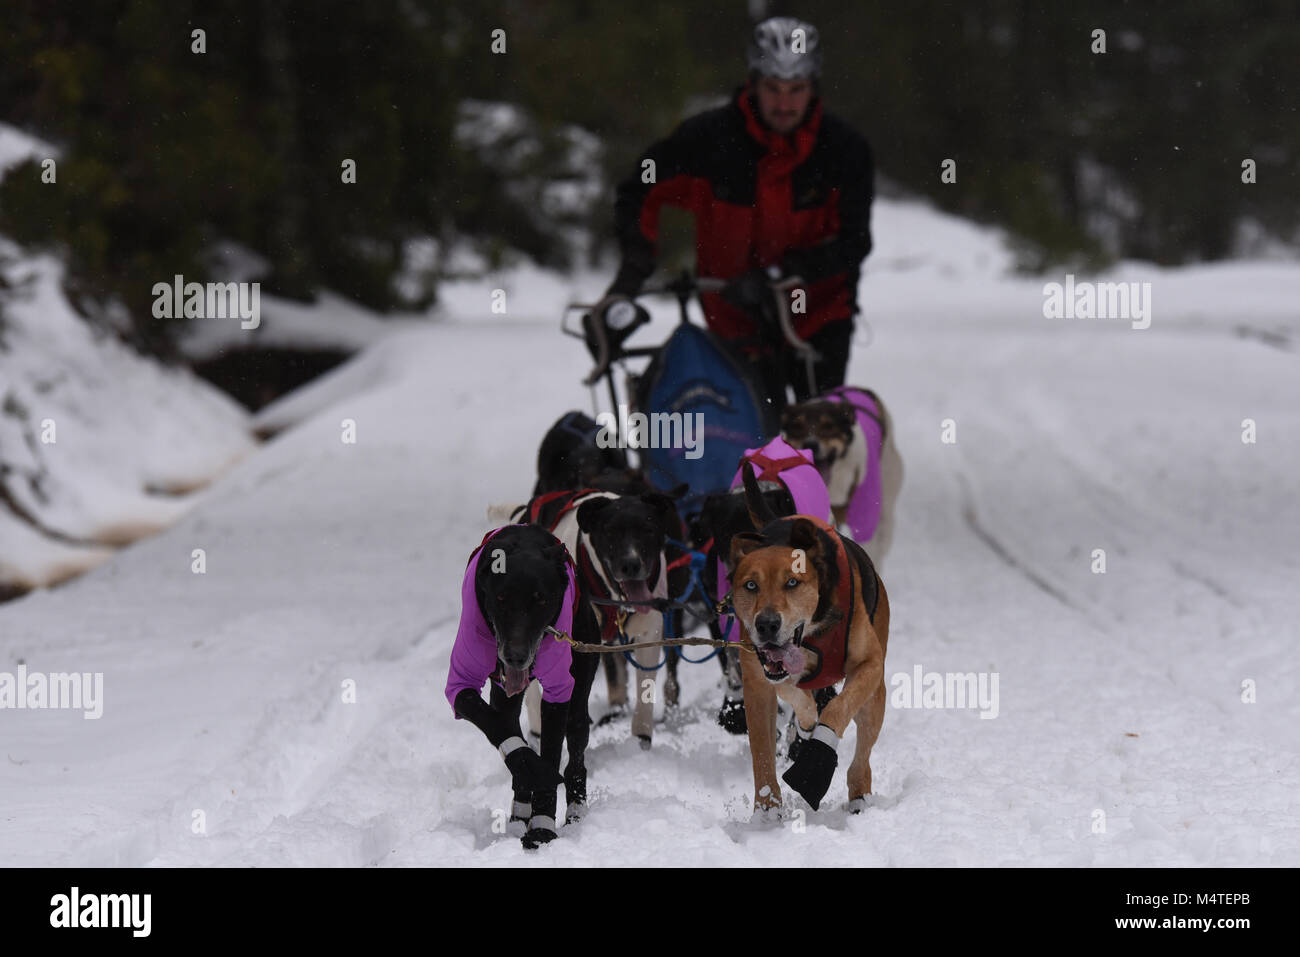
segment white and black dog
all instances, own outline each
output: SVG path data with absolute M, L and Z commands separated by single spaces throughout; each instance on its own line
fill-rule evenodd
M 879 567 L 891 546 L 894 530 L 895 503 L 903 480 L 903 463 L 895 444 L 893 422 L 883 402 L 872 390 L 841 386 L 813 399 L 786 407 L 781 416 L 781 433 L 792 447 L 810 450 L 830 494 L 832 513 L 837 524 L 847 526 L 854 540 L 865 549 Z
M 667 597 L 668 586 L 664 548 L 668 534 L 678 521 L 674 499 L 661 493 L 622 494 L 588 489 L 553 493 L 537 497 L 515 514 L 518 519 L 545 527 L 566 546 L 576 563 L 579 601 L 585 613 L 580 618 L 575 611 L 575 640 L 586 643 L 614 643 L 620 628 L 632 643 L 657 641 L 663 638 L 663 612 L 649 603 Z M 590 653 L 574 654 L 574 690 L 569 709 L 568 729 L 569 759 L 564 772 L 569 821 L 576 820 L 583 812 L 587 800 L 585 753 L 589 732 L 588 695 L 601 655 Z M 650 670 L 659 660 L 660 648 L 636 650 L 633 657 L 642 667 L 633 712 L 632 731 L 648 749 L 652 738 L 657 671 Z M 545 740 L 545 714 L 535 712 L 530 697 L 529 718 L 534 728 L 540 725 Z M 619 602 L 644 603 L 641 609 L 622 616 Z

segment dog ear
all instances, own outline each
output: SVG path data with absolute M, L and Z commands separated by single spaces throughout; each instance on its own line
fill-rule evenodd
M 567 576 L 567 569 L 569 560 L 566 547 L 559 540 L 552 537 L 552 541 L 546 544 L 543 550 L 543 556 L 547 563 L 559 571 L 562 579 Z
M 742 459 L 740 468 L 745 492 L 745 500 L 753 526 L 756 530 L 761 529 L 777 518 L 762 494 L 750 463 L 747 459 Z
M 767 542 L 761 535 L 745 532 L 733 536 L 727 563 L 727 569 L 729 574 L 735 569 L 743 557 L 750 552 L 766 546 Z
M 813 616 L 814 621 L 820 622 L 827 616 L 833 606 L 837 586 L 839 581 L 838 566 L 833 551 L 833 544 L 826 533 L 806 519 L 797 518 L 792 523 L 790 533 L 790 547 L 801 549 L 818 574 L 818 604 Z
M 581 531 L 590 533 L 598 521 L 600 513 L 608 507 L 615 500 L 609 497 L 601 496 L 601 497 L 588 500 L 580 505 L 577 510 L 577 523 Z
M 717 493 L 707 495 L 695 520 L 694 529 L 699 541 L 705 541 L 709 538 L 714 536 L 714 524 L 713 520 L 716 513 L 725 497 Z
M 779 488 L 766 490 L 763 494 L 773 513 L 780 517 L 788 516 L 795 514 L 797 510 L 790 492 L 783 484 Z
M 680 523 L 680 519 L 676 507 L 676 503 L 671 495 L 659 493 L 645 493 L 640 496 L 642 501 L 658 510 L 666 531 L 671 535 Z

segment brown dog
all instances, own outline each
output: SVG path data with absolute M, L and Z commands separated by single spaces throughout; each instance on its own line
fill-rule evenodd
M 755 809 L 781 805 L 781 793 L 775 769 L 777 695 L 793 705 L 802 740 L 793 763 L 782 778 L 816 810 L 830 785 L 837 762 L 836 748 L 851 719 L 858 724 L 856 751 L 848 772 L 850 807 L 857 814 L 871 790 L 870 753 L 882 725 L 887 695 L 883 674 L 890 612 L 886 591 L 864 549 L 819 519 L 800 515 L 774 520 L 747 468 L 744 472 L 746 492 L 757 533 L 742 533 L 733 539 L 730 560 L 733 605 L 742 629 L 742 641 L 755 653 L 742 653 L 743 689 L 755 784 Z M 843 690 L 819 716 L 811 690 L 833 684 L 846 678 Z

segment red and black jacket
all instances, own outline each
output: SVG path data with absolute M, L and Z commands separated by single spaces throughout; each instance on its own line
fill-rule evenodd
M 696 222 L 697 270 L 701 277 L 732 279 L 755 267 L 777 266 L 806 280 L 807 313 L 794 316 L 796 331 L 805 339 L 832 321 L 849 318 L 857 311 L 856 296 L 861 261 L 872 249 L 869 221 L 874 175 L 872 154 L 866 140 L 814 100 L 805 121 L 789 139 L 762 125 L 748 84 L 739 90 L 730 104 L 687 119 L 669 137 L 653 145 L 617 190 L 615 225 L 624 260 L 610 292 L 633 295 L 654 269 L 660 207 L 666 204 L 691 210 Z M 709 327 L 724 339 L 754 335 L 752 320 L 714 292 L 701 296 Z M 643 183 L 642 162 L 654 160 L 655 183 Z

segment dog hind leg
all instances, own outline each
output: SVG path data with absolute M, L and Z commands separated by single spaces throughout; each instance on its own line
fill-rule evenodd
M 884 409 L 886 436 L 881 452 L 881 491 L 882 499 L 880 519 L 869 543 L 862 543 L 879 571 L 891 547 L 894 534 L 896 501 L 903 481 L 903 464 L 894 441 L 894 427 L 888 411 Z

